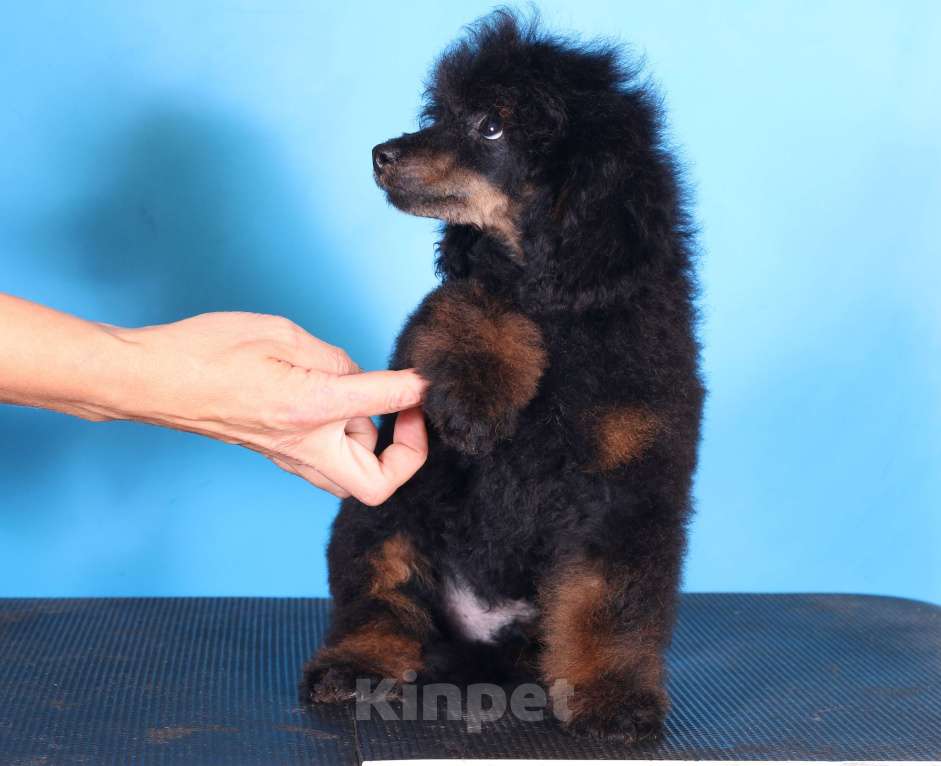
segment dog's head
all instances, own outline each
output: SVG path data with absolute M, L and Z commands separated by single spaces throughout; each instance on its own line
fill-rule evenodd
M 421 130 L 377 145 L 372 151 L 374 178 L 397 208 L 416 215 L 437 218 L 449 224 L 466 224 L 495 234 L 520 255 L 526 214 L 538 206 L 541 218 L 574 215 L 584 224 L 585 207 L 602 192 L 612 195 L 624 174 L 605 163 L 622 163 L 624 131 L 636 131 L 629 111 L 650 106 L 624 85 L 633 75 L 622 67 L 615 49 L 607 46 L 584 46 L 551 37 L 539 31 L 535 22 L 523 23 L 509 11 L 498 11 L 471 27 L 466 37 L 446 51 L 435 66 L 425 99 Z

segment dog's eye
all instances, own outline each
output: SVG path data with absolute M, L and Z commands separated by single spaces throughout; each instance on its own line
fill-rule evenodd
M 477 129 L 483 137 L 489 140 L 495 140 L 500 138 L 503 133 L 503 124 L 499 117 L 493 115 L 489 115 L 482 120 Z

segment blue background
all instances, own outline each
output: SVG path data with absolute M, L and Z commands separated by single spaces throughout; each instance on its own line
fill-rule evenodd
M 690 590 L 857 591 L 941 601 L 941 268 L 938 233 L 941 194 L 941 3 L 603 2 L 543 3 L 550 27 L 631 40 L 665 91 L 674 139 L 689 164 L 702 228 L 703 336 L 709 397 L 686 586 Z M 206 310 L 239 309 L 283 314 L 346 349 L 365 367 L 381 368 L 405 314 L 432 285 L 433 223 L 388 208 L 371 180 L 369 149 L 380 140 L 414 128 L 421 83 L 436 52 L 489 3 L 317 3 L 295 0 L 35 2 L 6 5 L 0 50 L 0 289 L 102 321 L 131 325 L 168 321 Z M 0 407 L 0 595 L 325 595 L 324 545 L 337 502 L 246 451 L 187 435 L 129 423 L 93 424 L 50 413 Z

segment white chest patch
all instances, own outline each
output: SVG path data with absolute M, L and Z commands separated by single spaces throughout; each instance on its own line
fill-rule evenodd
M 532 620 L 538 613 L 534 605 L 524 600 L 508 600 L 490 604 L 483 601 L 473 592 L 467 584 L 460 581 L 447 580 L 445 591 L 445 601 L 448 613 L 455 625 L 466 638 L 492 644 L 497 633 L 506 626 L 515 622 Z

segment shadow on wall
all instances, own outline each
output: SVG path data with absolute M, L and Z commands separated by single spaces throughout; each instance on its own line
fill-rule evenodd
M 207 311 L 236 310 L 284 314 L 316 334 L 350 346 L 355 355 L 375 351 L 371 320 L 361 305 L 347 299 L 357 278 L 353 265 L 342 260 L 343 249 L 317 221 L 311 179 L 317 177 L 316 167 L 299 167 L 281 152 L 272 136 L 230 116 L 212 113 L 202 104 L 197 111 L 162 109 L 146 115 L 113 135 L 94 136 L 92 142 L 73 141 L 60 165 L 66 179 L 88 179 L 89 190 L 71 208 L 36 217 L 21 234 L 23 257 L 38 258 L 50 273 L 71 275 L 79 282 L 75 291 L 95 302 L 96 319 L 129 326 L 166 322 Z M 60 417 L 0 407 L 0 430 L 5 438 L 0 453 L 6 467 L 0 479 L 5 491 L 24 488 L 49 470 L 61 471 L 71 455 L 93 448 L 102 471 L 122 482 L 109 466 L 126 461 L 133 450 L 153 461 L 155 449 L 200 449 L 196 442 L 153 437 L 151 428 L 124 424 L 90 427 Z
M 205 311 L 244 310 L 287 314 L 307 328 L 344 328 L 344 332 L 362 335 L 361 315 L 344 307 L 344 292 L 329 286 L 349 284 L 354 277 L 338 259 L 318 228 L 307 185 L 317 168 L 292 168 L 269 136 L 246 125 L 193 113 L 164 111 L 148 116 L 105 151 L 95 164 L 103 180 L 85 208 L 66 219 L 64 232 L 89 276 L 103 289 L 134 289 L 137 315 L 127 321 L 167 321 Z

